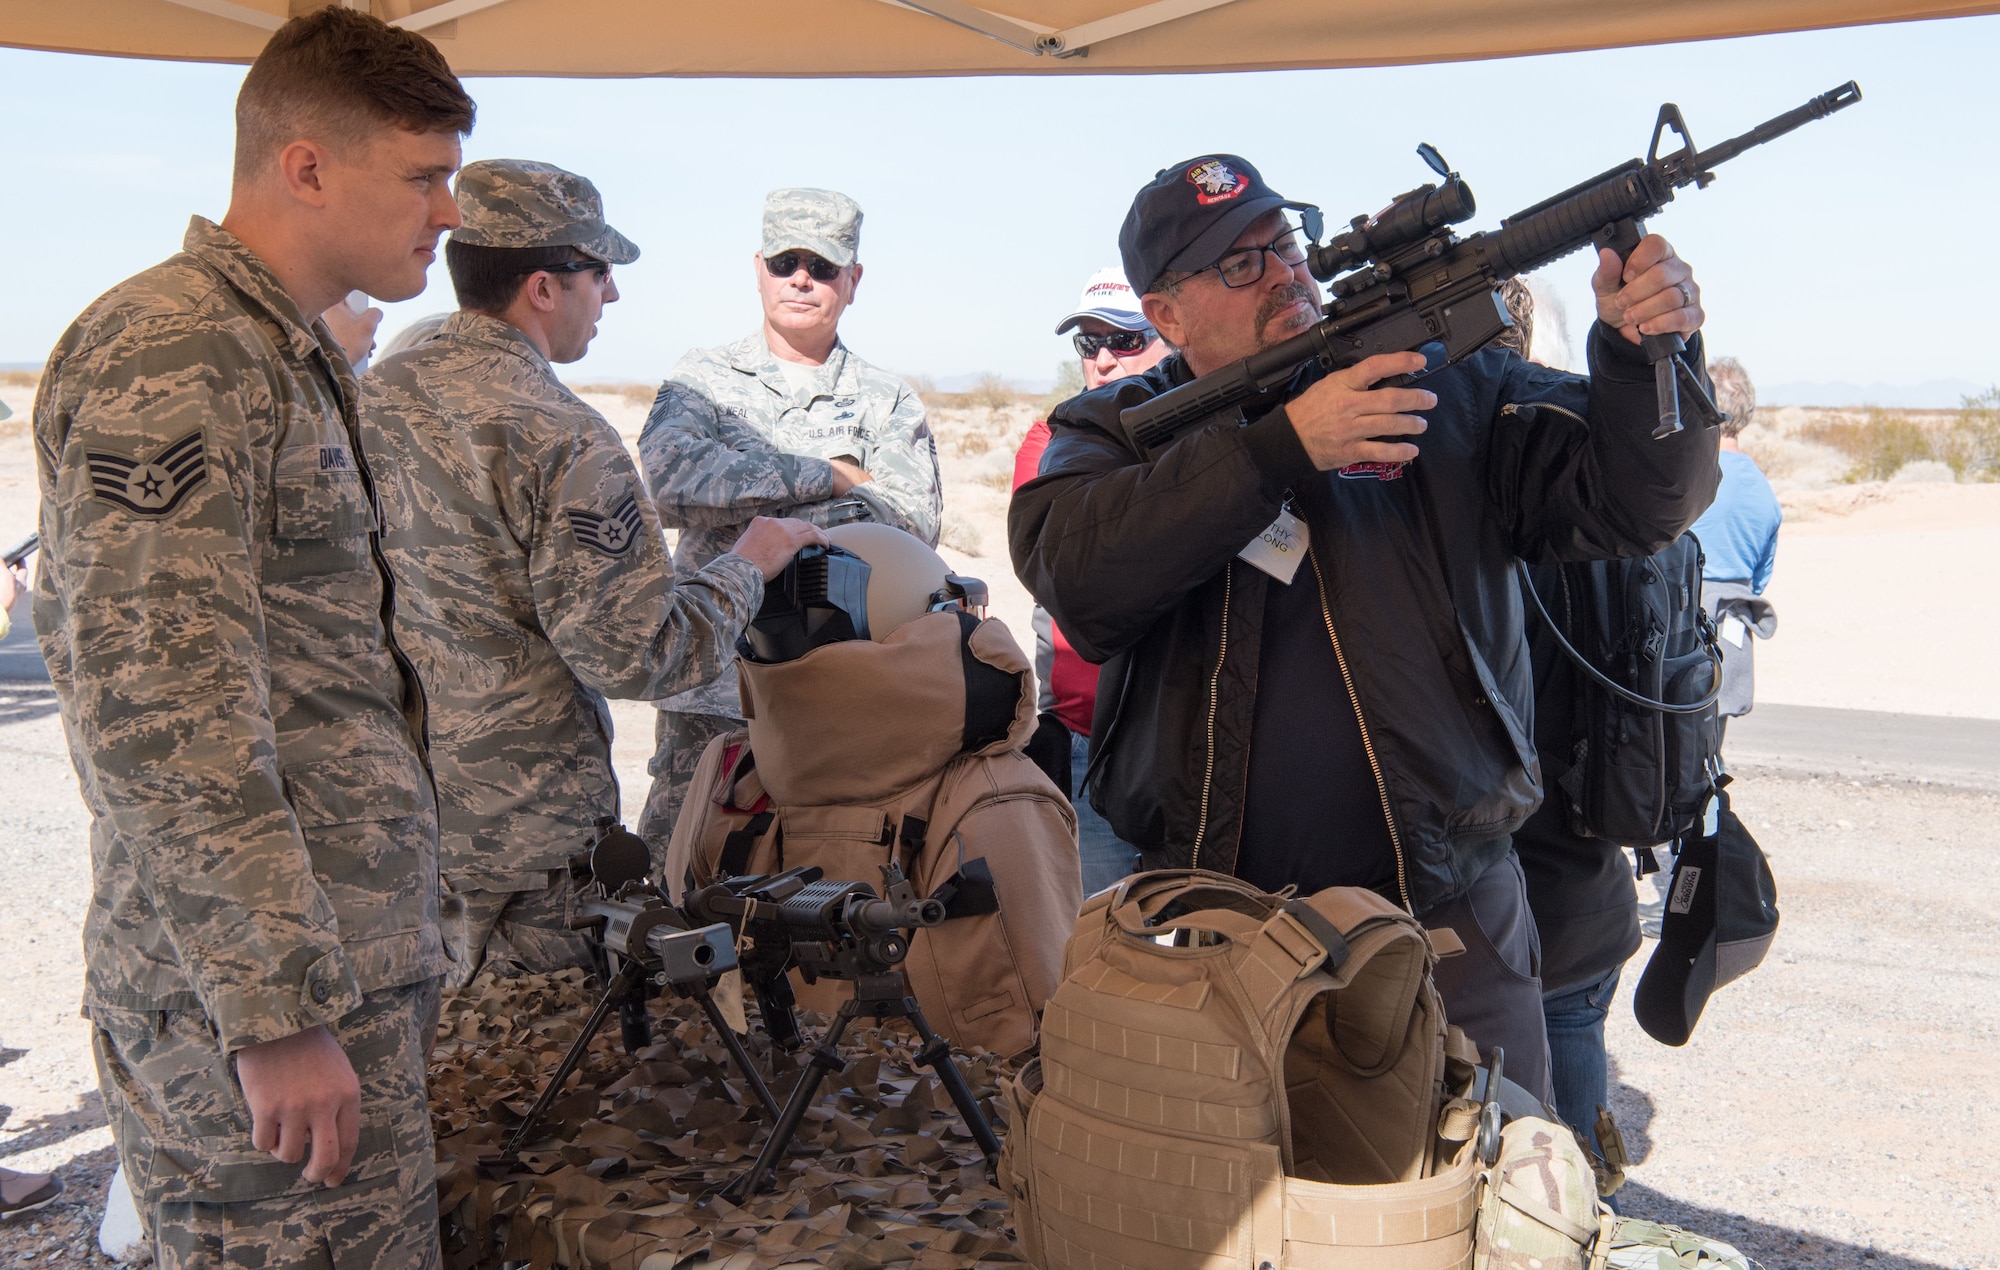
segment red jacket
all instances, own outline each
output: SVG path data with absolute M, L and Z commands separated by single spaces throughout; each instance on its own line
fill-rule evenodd
M 1099 668 L 1083 660 L 1057 628 L 1049 622 L 1054 656 L 1046 667 L 1038 654 L 1037 669 L 1045 678 L 1054 702 L 1053 711 L 1073 733 L 1089 736 L 1097 689 Z M 1041 457 L 1052 435 L 1046 421 L 1037 421 L 1032 425 L 1016 455 L 1013 487 L 1017 489 L 1038 474 Z M 1037 630 L 1046 618 L 1038 612 Z

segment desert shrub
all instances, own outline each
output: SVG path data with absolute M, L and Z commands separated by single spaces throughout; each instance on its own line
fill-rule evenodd
M 968 405 L 994 410 L 1007 408 L 1017 400 L 1017 394 L 1004 378 L 992 373 L 986 373 L 981 376 L 973 388 L 966 396 Z
M 574 385 L 571 389 L 581 395 L 599 395 L 620 397 L 628 405 L 640 407 L 650 407 L 657 397 L 659 385 L 655 383 L 626 382 L 622 383 L 594 383 Z
M 1084 389 L 1081 367 L 1076 359 L 1066 358 L 1059 362 L 1053 390 L 1041 401 L 1041 409 L 1044 416 L 1064 401 L 1081 393 Z
M 1955 476 L 1962 480 L 2000 480 L 2000 385 L 1978 395 L 1963 398 L 1961 411 L 1940 440 L 1938 458 L 1950 466 Z
M 1845 455 L 1852 464 L 1845 478 L 1850 482 L 1888 480 L 1907 463 L 1941 458 L 1932 433 L 1903 413 L 1870 406 L 1859 419 L 1848 416 L 1813 421 L 1798 433 L 1804 439 L 1830 446 Z
M 942 545 L 970 556 L 982 556 L 982 538 L 977 528 L 946 513 L 941 529 L 940 540 Z
M 32 387 L 38 384 L 40 376 L 40 371 L 14 370 L 0 371 L 0 386 L 15 387 Z

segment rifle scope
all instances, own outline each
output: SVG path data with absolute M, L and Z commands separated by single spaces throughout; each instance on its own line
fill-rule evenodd
M 1337 275 L 1373 261 L 1379 261 L 1445 225 L 1464 221 L 1476 213 L 1476 203 L 1469 185 L 1453 173 L 1439 185 L 1428 184 L 1398 196 L 1390 205 L 1371 218 L 1356 217 L 1350 230 L 1333 238 L 1327 245 L 1311 250 L 1307 264 L 1314 278 L 1326 283 Z

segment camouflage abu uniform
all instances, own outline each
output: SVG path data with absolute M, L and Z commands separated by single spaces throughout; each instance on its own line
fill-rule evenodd
M 423 1081 L 444 957 L 437 926 L 437 833 L 419 684 L 388 632 L 394 588 L 378 549 L 372 479 L 356 438 L 355 381 L 330 332 L 301 313 L 268 266 L 222 228 L 196 217 L 179 255 L 117 286 L 85 311 L 51 354 L 34 408 L 43 549 L 34 613 L 91 824 L 94 901 L 85 927 L 86 997 L 103 1091 L 125 1171 L 166 1266 L 252 1257 L 317 1240 L 338 1249 L 341 1267 L 427 1266 L 438 1260 L 432 1156 Z M 230 1053 L 323 1024 L 343 1043 L 362 1082 L 361 1144 L 346 1182 L 330 1191 L 257 1149 Z
M 942 502 L 935 443 L 920 396 L 905 381 L 864 361 L 839 342 L 805 387 L 795 388 L 760 330 L 728 346 L 690 351 L 675 366 L 658 394 L 640 439 L 641 460 L 663 524 L 682 530 L 675 561 L 683 577 L 715 557 L 756 515 L 796 517 L 824 527 L 863 519 L 893 525 L 934 546 L 939 537 Z M 715 680 L 660 703 L 659 746 L 649 770 L 656 777 L 639 830 L 650 841 L 665 842 L 687 781 L 709 737 L 734 726 L 741 708 L 733 659 Z M 765 203 L 762 256 L 802 247 L 842 267 L 855 261 L 862 213 L 851 199 L 829 190 L 774 190 Z M 849 457 L 874 478 L 835 499 L 830 458 Z
M 465 907 L 462 957 L 453 979 L 467 980 L 485 956 L 509 955 L 531 972 L 587 963 L 587 945 L 564 920 L 567 857 L 586 846 L 596 824 L 620 815 L 605 696 L 651 698 L 715 676 L 762 597 L 762 573 L 743 557 L 726 553 L 676 586 L 656 517 L 631 457 L 610 424 L 559 382 L 548 360 L 520 330 L 492 315 L 460 310 L 428 341 L 383 360 L 363 381 L 364 437 L 383 474 L 384 541 L 402 599 L 398 622 L 429 691 L 446 884 Z M 604 224 L 596 192 L 583 178 L 540 164 L 493 160 L 466 166 L 456 184 L 464 224 L 453 239 L 502 248 L 570 245 L 610 263 L 628 263 L 639 251 Z

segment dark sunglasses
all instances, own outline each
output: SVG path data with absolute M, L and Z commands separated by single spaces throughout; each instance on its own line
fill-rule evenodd
M 1120 357 L 1136 355 L 1150 346 L 1158 338 L 1157 331 L 1148 328 L 1134 331 L 1120 330 L 1102 334 L 1093 334 L 1077 331 L 1073 336 L 1073 343 L 1080 356 L 1086 361 L 1093 359 L 1102 348 L 1109 347 L 1113 354 Z
M 588 271 L 598 272 L 602 276 L 608 276 L 611 270 L 611 265 L 602 261 L 586 259 L 566 262 L 550 265 L 540 266 L 524 271 L 528 274 L 539 272 L 558 273 L 576 273 Z
M 809 252 L 790 250 L 764 259 L 765 266 L 770 275 L 778 279 L 790 278 L 803 267 L 814 282 L 831 283 L 839 277 L 843 267 Z

